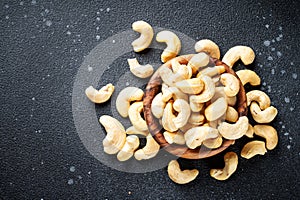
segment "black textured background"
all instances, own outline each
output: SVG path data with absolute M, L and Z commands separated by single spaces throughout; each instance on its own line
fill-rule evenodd
M 1 95 L 0 134 L 0 199 L 7 199 L 277 199 L 281 198 L 300 199 L 299 174 L 300 155 L 299 140 L 299 98 L 300 62 L 299 55 L 300 31 L 299 22 L 300 4 L 298 0 L 278 1 L 202 1 L 138 1 L 134 2 L 120 1 L 62 1 L 7 1 L 0 1 L 0 91 Z M 279 132 L 279 145 L 264 156 L 257 156 L 250 160 L 240 159 L 238 170 L 228 181 L 220 182 L 209 177 L 209 170 L 217 161 L 222 160 L 222 155 L 209 159 L 189 162 L 181 159 L 184 166 L 192 165 L 199 169 L 200 175 L 194 182 L 181 186 L 170 181 L 167 175 L 166 168 L 143 174 L 133 174 L 120 172 L 105 166 L 91 156 L 82 144 L 77 134 L 73 121 L 71 104 L 73 83 L 78 69 L 86 56 L 99 43 L 114 34 L 128 29 L 134 21 L 142 19 L 155 26 L 177 30 L 195 39 L 210 38 L 220 46 L 222 56 L 232 46 L 241 44 L 253 47 L 257 56 L 254 64 L 249 66 L 260 75 L 263 83 L 261 89 L 269 94 L 272 100 L 272 104 L 278 108 L 279 113 L 273 125 Z M 117 66 L 111 66 L 113 72 Z M 270 41 L 269 47 L 265 41 Z

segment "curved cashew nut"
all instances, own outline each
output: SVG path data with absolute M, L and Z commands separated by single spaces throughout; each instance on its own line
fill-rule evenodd
M 223 65 L 219 65 L 217 66 L 211 67 L 207 67 L 203 69 L 200 71 L 199 72 L 196 77 L 197 77 L 197 78 L 202 76 L 205 75 L 211 77 L 218 75 L 219 75 L 225 72 L 225 69 Z
M 164 137 L 169 144 L 174 144 L 172 143 L 184 145 L 185 143 L 184 134 L 180 131 L 174 132 L 170 132 L 166 131 L 163 133 Z
M 221 97 L 211 104 L 205 109 L 204 114 L 207 120 L 210 121 L 214 121 L 218 119 L 226 113 L 227 107 L 228 106 L 226 101 L 224 97 Z
M 213 81 L 210 77 L 204 75 L 204 76 L 201 77 L 201 81 L 202 80 L 204 84 L 204 88 L 202 92 L 198 95 L 191 95 L 190 98 L 190 102 L 203 103 L 207 102 L 208 101 L 214 96 L 215 90 L 215 85 Z
M 117 159 L 120 161 L 125 161 L 129 159 L 133 156 L 134 152 L 139 146 L 140 142 L 138 137 L 134 135 L 131 135 L 126 137 L 126 141 L 123 147 L 119 152 L 117 155 Z
M 164 66 L 159 69 L 159 74 L 164 83 L 168 85 L 169 86 L 175 86 L 175 83 L 182 80 L 186 79 L 186 76 L 178 73 L 173 73 L 173 71 L 169 68 L 165 66 Z
M 208 65 L 209 61 L 209 57 L 206 53 L 200 52 L 202 53 L 195 54 L 189 61 L 187 66 L 191 68 L 193 74 L 199 71 L 199 69 Z
M 143 102 L 134 102 L 129 108 L 128 112 L 129 118 L 133 126 L 137 129 L 143 131 L 148 131 L 148 127 L 146 121 L 142 118 L 141 113 L 143 110 Z
M 166 47 L 161 55 L 161 61 L 164 63 L 178 55 L 181 49 L 181 43 L 177 35 L 174 33 L 170 31 L 162 31 L 158 33 L 157 34 L 156 38 L 157 42 L 163 42 L 167 44 L 167 47 Z
M 237 121 L 239 116 L 238 117 L 238 113 L 233 107 L 229 106 L 228 106 L 226 111 L 225 120 L 229 122 L 235 122 Z
M 180 91 L 178 88 L 174 87 L 167 87 L 163 85 L 165 84 L 162 84 L 162 99 L 164 102 L 168 102 L 172 97 L 174 100 L 178 99 L 182 99 L 188 101 L 188 95 Z
M 158 152 L 159 152 L 160 146 L 154 139 L 151 134 L 147 134 L 149 135 L 146 138 L 146 146 L 145 146 L 141 149 L 137 150 L 134 154 L 134 157 L 138 160 L 144 160 L 149 159 L 155 157 Z
M 174 132 L 178 130 L 178 129 L 174 123 L 174 121 L 173 121 L 176 117 L 173 113 L 173 104 L 172 102 L 168 102 L 164 110 L 164 112 L 162 118 L 162 125 L 164 129 L 170 132 Z
M 265 138 L 266 142 L 266 146 L 268 150 L 272 150 L 273 149 L 277 146 L 278 142 L 278 137 L 276 129 L 275 130 L 272 126 L 266 125 L 256 125 L 255 124 L 254 129 L 255 134 L 261 137 Z
M 99 121 L 104 127 L 107 133 L 107 134 L 104 140 L 103 141 L 104 152 L 105 152 L 108 154 L 115 154 L 120 150 L 121 150 L 124 144 L 125 144 L 126 136 L 125 130 L 122 124 L 116 119 L 112 117 L 107 115 L 104 115 L 100 117 Z
M 116 100 L 116 108 L 119 113 L 122 117 L 127 117 L 128 115 L 128 110 L 130 106 L 130 102 L 133 101 L 137 101 L 142 100 L 144 94 L 143 90 L 140 89 L 136 87 L 126 87 L 120 92 Z
M 202 144 L 202 142 L 208 139 L 218 137 L 219 134 L 217 129 L 211 127 L 203 126 L 199 126 L 201 127 L 196 127 L 189 129 L 184 135 L 184 139 L 185 137 L 186 144 L 189 148 L 194 149 Z
M 152 66 L 152 65 L 149 64 L 145 65 L 140 65 L 136 58 L 132 58 L 134 59 L 127 59 L 130 69 L 130 70 L 132 73 L 133 74 L 137 77 L 142 78 L 146 78 L 152 75 L 154 70 Z
M 173 72 L 176 73 L 180 74 L 180 75 L 185 78 L 183 79 L 188 79 L 192 77 L 192 71 L 191 67 L 186 66 L 188 65 L 183 65 L 179 63 L 176 59 L 172 59 L 171 62 Z
M 151 106 L 151 110 L 153 115 L 157 118 L 161 118 L 163 115 L 164 109 L 166 105 L 167 104 L 163 101 L 162 97 L 162 93 L 161 92 L 159 93 L 153 98 Z
M 220 147 L 222 144 L 223 140 L 221 135 L 218 136 L 218 137 L 205 140 L 204 142 L 203 140 L 203 145 L 207 147 L 207 148 L 214 149 Z
M 236 96 L 230 97 L 229 97 L 225 94 L 224 87 L 222 86 L 220 87 L 215 87 L 215 93 L 213 97 L 211 98 L 211 102 L 213 102 L 217 100 L 219 98 L 224 97 L 226 100 L 228 105 L 231 106 L 235 106 L 237 100 Z
M 244 70 L 240 70 L 236 72 L 237 75 L 241 81 L 243 85 L 247 84 L 248 83 L 253 86 L 257 86 L 260 85 L 261 81 L 260 77 L 253 71 L 251 70 L 246 69 Z
M 249 65 L 250 64 L 254 61 L 255 57 L 255 53 L 254 52 L 250 47 L 244 46 L 235 46 L 228 50 L 223 57 L 222 62 L 226 63 L 228 66 L 232 68 L 236 61 L 237 62 L 240 58 L 245 65 Z
M 261 110 L 259 106 L 256 102 L 252 102 L 250 106 L 250 111 L 254 120 L 259 123 L 268 123 L 272 121 L 273 121 L 276 116 L 278 112 L 276 108 L 272 106 L 269 107 L 264 110 Z
M 198 94 L 204 89 L 204 85 L 201 79 L 197 78 L 193 78 L 191 79 L 183 80 L 176 83 L 176 87 L 180 89 L 183 92 L 189 94 Z
M 195 44 L 195 51 L 198 52 L 204 52 L 208 53 L 211 57 L 219 59 L 220 57 L 220 51 L 218 45 L 212 41 L 208 39 L 203 39 L 199 41 Z
M 254 129 L 252 125 L 250 123 L 248 126 L 248 129 L 246 133 L 245 132 L 245 136 L 247 136 L 249 138 L 253 138 L 254 136 L 253 137 L 254 131 Z
M 200 112 L 204 106 L 204 103 L 198 103 L 190 101 L 190 107 L 193 112 Z
M 256 155 L 264 155 L 267 151 L 265 147 L 265 142 L 261 141 L 252 141 L 248 143 L 243 147 L 243 148 L 241 152 L 241 156 L 244 158 L 249 159 L 255 156 Z
M 130 127 L 126 129 L 126 134 L 131 135 L 139 135 L 144 136 L 146 137 L 149 133 L 149 131 L 142 131 L 137 129 L 133 126 Z
M 225 73 L 221 75 L 220 82 L 225 86 L 224 89 L 226 95 L 230 97 L 235 96 L 236 96 L 239 91 L 240 86 L 239 81 L 234 75 L 227 73 Z
M 259 90 L 254 90 L 250 91 L 246 93 L 247 101 L 247 105 L 250 106 L 251 102 L 256 101 L 259 105 L 259 107 L 263 110 L 269 107 L 270 107 L 271 103 L 271 101 L 268 95 L 265 93 Z
M 151 43 L 154 35 L 153 29 L 150 24 L 147 23 L 143 21 L 137 21 L 132 24 L 132 29 L 137 32 L 141 33 L 140 37 L 132 42 L 132 45 L 135 52 L 139 52 L 142 51 L 150 46 Z
M 212 177 L 218 180 L 225 180 L 227 179 L 236 171 L 238 163 L 238 157 L 236 153 L 232 152 L 229 152 L 224 155 L 224 157 L 225 167 L 222 169 L 211 169 L 210 172 L 211 177 Z
M 93 86 L 89 86 L 85 91 L 86 95 L 92 102 L 97 103 L 103 103 L 107 101 L 111 96 L 114 91 L 114 86 L 110 83 L 105 86 L 104 86 L 99 90 L 94 89 Z
M 189 118 L 188 123 L 195 125 L 200 125 L 204 123 L 205 122 L 205 118 L 204 115 L 198 112 L 195 112 L 191 113 L 191 114 Z
M 241 116 L 235 124 L 230 124 L 226 122 L 222 122 L 219 126 L 218 129 L 221 135 L 225 138 L 231 140 L 233 140 L 241 138 L 247 132 L 248 128 L 248 118 L 245 116 Z
M 198 176 L 199 172 L 197 169 L 189 170 L 181 170 L 179 164 L 177 160 L 172 160 L 168 165 L 168 174 L 170 179 L 174 182 L 178 184 L 186 184 L 192 181 Z
M 191 112 L 190 107 L 187 101 L 186 101 L 182 99 L 177 99 L 173 104 L 173 106 L 174 110 L 178 112 L 178 116 L 172 119 L 174 124 L 177 128 L 178 129 L 184 126 L 187 122 L 190 116 Z

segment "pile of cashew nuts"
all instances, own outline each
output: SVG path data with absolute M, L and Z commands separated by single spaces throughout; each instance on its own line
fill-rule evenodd
M 195 45 L 196 52 L 186 65 L 181 64 L 175 60 L 181 49 L 181 42 L 177 35 L 170 31 L 162 31 L 156 34 L 156 41 L 166 43 L 166 47 L 161 55 L 161 61 L 165 63 L 171 59 L 172 68 L 164 67 L 159 68 L 159 74 L 163 82 L 161 92 L 154 97 L 151 107 L 152 114 L 158 119 L 165 131 L 163 135 L 169 144 L 176 144 L 185 145 L 192 150 L 202 145 L 207 148 L 214 149 L 220 147 L 224 139 L 231 140 L 236 140 L 244 136 L 255 139 L 245 145 L 241 151 L 241 157 L 249 159 L 257 155 L 264 155 L 267 151 L 275 148 L 278 142 L 277 132 L 272 126 L 268 125 L 277 116 L 277 109 L 271 105 L 271 100 L 267 94 L 258 90 L 253 90 L 246 93 L 247 105 L 256 124 L 251 125 L 247 116 L 240 116 L 235 108 L 240 87 L 240 80 L 243 85 L 249 84 L 257 87 L 261 82 L 260 78 L 255 72 L 248 69 L 236 71 L 238 78 L 226 72 L 223 66 L 207 66 L 209 62 L 209 57 L 220 59 L 220 49 L 213 41 L 206 39 L 198 41 Z M 101 116 L 99 120 L 108 134 L 103 141 L 104 152 L 108 154 L 117 154 L 118 161 L 125 161 L 133 157 L 137 160 L 150 159 L 154 157 L 160 149 L 160 145 L 156 142 L 149 132 L 146 121 L 142 116 L 144 91 L 136 87 L 126 87 L 118 95 L 116 101 L 116 108 L 121 117 L 130 119 L 132 126 L 126 129 L 117 119 L 107 115 Z M 254 62 L 255 52 L 248 46 L 235 46 L 227 51 L 221 60 L 231 68 L 240 59 L 245 66 Z M 132 42 L 134 52 L 140 52 L 148 48 L 154 37 L 153 27 L 144 21 L 137 21 L 132 24 L 132 30 L 141 33 L 140 37 Z M 181 170 L 177 160 L 172 160 L 168 166 L 168 174 L 171 180 L 179 184 L 189 183 L 197 177 L 199 173 L 198 169 L 188 170 Z M 224 157 L 225 168 L 221 169 L 210 169 L 210 176 L 218 180 L 226 180 L 236 171 L 238 163 L 238 155 L 233 152 L 227 152 Z M 102 103 L 108 101 L 114 91 L 114 86 L 110 83 L 98 90 L 91 86 L 86 89 L 86 95 L 93 103 Z M 131 73 L 140 78 L 150 77 L 155 69 L 149 64 L 141 65 L 136 58 L 127 60 Z M 146 145 L 141 149 L 138 135 L 143 135 L 146 139 Z

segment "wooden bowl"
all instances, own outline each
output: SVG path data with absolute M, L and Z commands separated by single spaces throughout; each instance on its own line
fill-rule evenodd
M 176 156 L 188 159 L 200 159 L 210 157 L 215 155 L 223 151 L 227 148 L 234 143 L 234 140 L 228 140 L 224 139 L 222 144 L 219 148 L 213 149 L 209 149 L 202 146 L 195 149 L 190 149 L 184 145 L 173 144 L 169 144 L 165 139 L 163 135 L 164 130 L 159 123 L 158 119 L 153 116 L 151 110 L 151 104 L 154 97 L 161 91 L 161 87 L 162 81 L 157 69 L 149 81 L 147 85 L 145 95 L 143 100 L 144 108 L 144 116 L 148 126 L 150 132 L 154 138 L 163 149 Z M 247 106 L 245 90 L 240 80 L 234 71 L 224 63 L 217 59 L 210 58 L 210 63 L 214 65 L 224 65 L 226 72 L 232 74 L 237 77 L 240 83 L 240 89 L 237 95 L 237 102 L 235 107 L 239 114 L 239 116 L 247 116 Z M 174 58 L 181 64 L 187 64 L 188 62 L 194 54 L 188 54 L 190 55 L 185 55 Z M 166 66 L 172 68 L 171 60 L 164 64 L 160 67 Z

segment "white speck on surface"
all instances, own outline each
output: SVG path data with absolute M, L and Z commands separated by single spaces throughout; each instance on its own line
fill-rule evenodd
M 89 66 L 88 69 L 89 72 L 93 71 L 93 68 Z
M 70 167 L 70 172 L 75 172 L 75 167 L 73 166 Z
M 99 13 L 101 12 L 97 11 L 97 15 L 101 14 Z
M 5 8 L 9 8 L 9 5 L 5 5 Z
M 265 86 L 266 86 L 266 82 L 263 82 L 262 85 Z
M 286 132 L 285 131 L 284 136 L 288 136 L 289 134 L 290 133 Z
M 276 41 L 280 41 L 281 39 L 281 37 L 276 37 Z
M 261 18 L 266 19 L 264 16 Z
M 275 48 L 273 47 L 272 46 L 271 51 L 275 51 Z
M 294 107 L 290 107 L 290 111 L 293 111 L 294 109 Z
M 52 21 L 48 20 L 47 19 L 46 24 L 49 28 L 52 24 Z
M 279 30 L 282 31 L 282 26 L 279 26 Z
M 266 46 L 270 46 L 271 42 L 269 40 L 265 40 L 267 41 L 264 41 L 264 45 Z
M 129 86 L 129 82 L 126 82 L 126 86 Z
M 289 97 L 285 97 L 284 99 L 286 103 L 290 103 L 290 101 Z
M 276 51 L 278 52 L 276 53 L 279 58 L 280 56 L 281 58 L 282 54 L 280 51 Z
M 112 43 L 115 43 L 115 40 L 112 40 Z
M 37 3 L 36 0 L 32 0 L 31 3 L 33 5 L 35 5 Z
M 273 69 L 271 69 L 271 74 L 274 75 L 275 74 L 275 70 Z
M 45 9 L 45 12 L 46 14 L 49 13 L 49 9 Z
M 281 73 L 282 75 L 286 73 L 286 71 L 285 70 L 281 70 Z
M 27 15 L 25 13 L 24 18 L 27 18 Z
M 67 35 L 71 35 L 71 32 L 69 31 L 66 32 Z
M 272 61 L 273 61 L 273 57 L 272 56 L 268 56 L 267 60 Z
M 69 179 L 68 182 L 69 185 L 71 185 L 75 182 L 74 181 L 73 179 Z
M 268 89 L 269 94 L 272 90 L 271 91 L 271 86 L 267 86 L 268 88 Z
M 90 176 L 91 172 L 91 171 L 89 171 L 88 173 Z
M 100 17 L 97 17 L 96 20 L 99 21 L 100 21 Z
M 101 8 L 100 11 L 102 12 L 104 9 Z
M 294 65 L 293 61 L 292 63 L 291 61 L 290 65 Z
M 44 163 L 44 161 L 41 161 L 42 166 Z
M 291 147 L 291 145 L 287 145 L 287 149 L 290 149 Z
M 283 36 L 283 34 L 279 34 L 279 37 L 282 38 Z
M 98 35 L 96 35 L 96 39 L 99 40 L 100 38 L 100 36 Z
M 285 125 L 282 125 L 282 129 L 285 129 Z
M 269 26 L 267 23 L 265 26 L 268 30 Z
M 32 97 L 32 100 L 35 101 L 35 97 Z
M 50 74 L 47 74 L 47 77 L 50 77 Z
M 21 0 L 20 5 L 23 6 L 24 4 L 23 0 L 22 2 Z
M 99 29 L 99 27 L 96 27 L 97 32 Z
M 110 12 L 110 8 L 107 8 L 106 11 L 109 12 Z
M 297 74 L 295 73 L 293 73 L 292 76 L 294 79 L 297 79 Z
M 6 16 L 5 19 L 9 19 L 9 16 Z
M 273 44 L 275 41 L 273 38 L 272 40 Z

